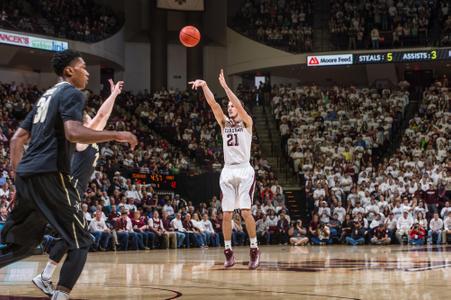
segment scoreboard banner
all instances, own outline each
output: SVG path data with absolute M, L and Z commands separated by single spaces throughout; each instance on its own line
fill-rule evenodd
M 322 66 L 341 65 L 364 64 L 396 63 L 423 62 L 430 62 L 442 60 L 451 60 L 451 48 L 440 48 L 438 49 L 423 50 L 401 51 L 374 52 L 351 54 L 325 55 L 307 56 L 307 66 Z
M 133 178 L 137 183 L 144 184 L 149 184 L 156 188 L 164 190 L 175 190 L 177 187 L 177 179 L 174 175 L 152 174 L 142 173 L 138 172 L 135 172 L 131 173 L 131 178 Z
M 0 31 L 0 44 L 7 44 L 16 46 L 33 48 L 38 49 L 50 51 L 62 51 L 68 49 L 68 43 L 64 41 L 42 38 L 14 32 L 6 31 Z

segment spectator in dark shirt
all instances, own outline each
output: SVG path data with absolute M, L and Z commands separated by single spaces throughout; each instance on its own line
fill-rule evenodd
M 373 244 L 380 245 L 387 245 L 391 243 L 391 239 L 390 239 L 388 231 L 383 223 L 380 223 L 378 227 L 373 231 L 373 236 L 371 240 L 372 245 Z
M 278 230 L 277 235 L 279 243 L 286 245 L 288 242 L 288 237 L 289 223 L 284 214 L 281 214 L 277 224 Z
M 439 203 L 436 189 L 435 185 L 430 185 L 430 188 L 424 193 L 425 203 L 427 204 L 428 212 L 428 218 L 431 218 L 433 214 L 433 213 L 438 211 L 438 205 Z
M 150 231 L 148 229 L 147 220 L 145 216 L 142 216 L 140 210 L 136 211 L 135 210 L 132 221 L 133 229 L 139 237 L 140 240 L 142 244 L 139 246 L 143 249 L 148 250 L 151 248 L 154 248 L 154 239 L 155 235 Z
M 129 247 L 129 237 L 132 241 L 132 246 L 133 244 L 135 250 L 139 248 L 138 243 L 138 237 L 133 230 L 131 221 L 126 210 L 122 210 L 121 215 L 116 221 L 115 225 L 115 229 L 117 234 L 118 240 L 121 246 L 120 250 L 127 251 Z
M 354 222 L 354 226 L 351 232 L 351 235 L 347 237 L 346 238 L 346 243 L 354 246 L 357 245 L 361 245 L 365 243 L 365 235 L 364 230 L 360 222 Z
M 167 236 L 168 236 L 169 244 L 171 248 L 176 249 L 178 244 L 177 243 L 177 235 L 174 228 L 171 223 L 172 220 L 169 217 L 169 215 L 167 211 L 163 211 L 162 214 L 162 219 L 163 227 L 165 228 Z
M 183 222 L 183 227 L 185 228 L 187 235 L 188 240 L 191 241 L 195 241 L 197 246 L 200 247 L 204 247 L 203 239 L 201 234 L 197 228 L 193 226 L 192 222 L 191 221 L 191 214 L 187 213 Z

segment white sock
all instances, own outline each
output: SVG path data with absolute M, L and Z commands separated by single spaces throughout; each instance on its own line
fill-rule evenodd
M 225 245 L 225 250 L 229 250 L 228 249 L 232 250 L 232 244 L 231 240 L 226 240 L 224 241 Z
M 66 300 L 70 299 L 69 294 L 66 293 L 58 290 L 55 290 L 51 299 L 54 300 Z
M 46 266 L 41 275 L 44 280 L 49 280 L 51 279 L 54 272 L 57 266 L 57 265 L 50 262 L 48 262 Z
M 250 248 L 258 248 L 257 237 L 253 237 L 255 238 L 250 238 Z

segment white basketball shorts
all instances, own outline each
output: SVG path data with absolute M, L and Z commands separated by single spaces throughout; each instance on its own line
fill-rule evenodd
M 220 186 L 222 194 L 221 196 L 222 210 L 226 212 L 234 211 L 236 209 L 251 209 L 255 187 L 255 170 L 248 162 L 247 164 L 231 165 L 225 165 L 220 176 Z

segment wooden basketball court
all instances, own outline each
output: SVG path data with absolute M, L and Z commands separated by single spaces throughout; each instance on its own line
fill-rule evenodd
M 90 253 L 83 273 L 72 294 L 74 299 L 214 299 L 315 299 L 449 299 L 451 295 L 451 246 L 382 246 L 378 247 L 368 246 L 353 247 L 349 246 L 298 247 L 282 246 L 262 247 L 262 265 L 257 271 L 247 270 L 248 247 L 236 247 L 235 251 L 238 263 L 233 269 L 223 270 L 223 253 L 221 248 L 177 250 L 164 250 L 97 253 Z M 46 299 L 30 280 L 45 267 L 46 255 L 33 257 L 0 270 L 0 299 Z

